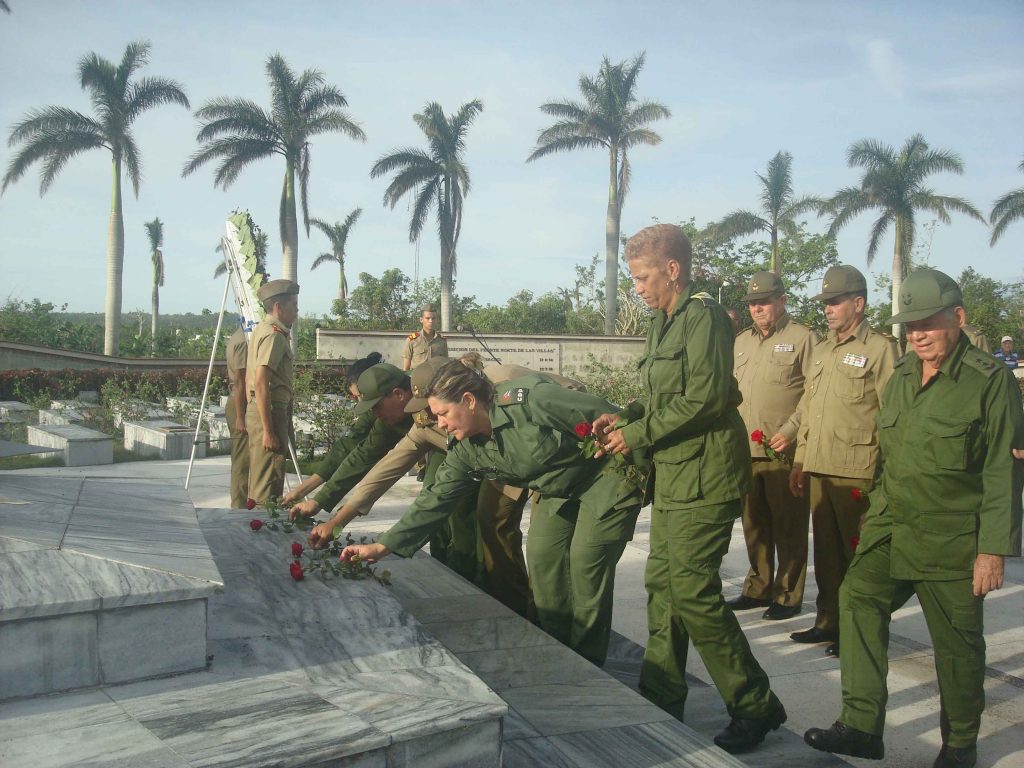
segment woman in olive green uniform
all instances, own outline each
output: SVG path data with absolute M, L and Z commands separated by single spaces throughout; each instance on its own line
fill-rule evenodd
M 540 625 L 544 630 L 598 666 L 604 662 L 610 633 L 615 566 L 632 535 L 641 504 L 641 488 L 614 461 L 588 459 L 576 430 L 614 407 L 596 396 L 566 389 L 537 375 L 506 381 L 497 393 L 486 378 L 456 361 L 439 370 L 427 393 L 429 405 L 439 424 L 455 441 L 431 486 L 424 489 L 404 517 L 374 544 L 349 546 L 341 554 L 345 561 L 356 555 L 372 562 L 392 552 L 408 557 L 422 547 L 432 531 L 444 524 L 452 502 L 479 480 L 492 479 L 538 491 L 542 498 L 533 508 L 527 547 L 527 558 Z

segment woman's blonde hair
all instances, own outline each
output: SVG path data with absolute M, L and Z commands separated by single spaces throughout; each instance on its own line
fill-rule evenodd
M 426 397 L 432 397 L 448 403 L 459 403 L 463 395 L 468 392 L 483 404 L 490 405 L 494 398 L 494 388 L 490 381 L 479 372 L 467 366 L 459 360 L 454 360 L 445 364 L 438 370 L 426 391 Z

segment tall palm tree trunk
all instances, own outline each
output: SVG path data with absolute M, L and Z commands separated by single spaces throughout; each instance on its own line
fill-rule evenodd
M 773 228 L 771 232 L 771 269 L 774 274 L 781 276 L 781 263 L 777 229 Z
M 451 250 L 442 237 L 441 252 L 440 291 L 441 332 L 449 332 L 451 325 L 451 307 L 453 275 Z
M 617 310 L 618 269 L 618 245 L 620 229 L 620 216 L 618 186 L 618 152 L 616 147 L 611 147 L 609 151 L 610 175 L 606 224 L 605 316 L 604 331 L 605 335 L 614 335 Z
M 347 286 L 344 271 L 344 261 L 339 258 L 339 269 L 340 273 L 339 284 L 339 300 L 342 305 L 346 302 L 347 296 Z
M 294 166 L 290 161 L 287 165 L 282 196 L 282 278 L 297 282 L 298 233 L 296 207 L 295 184 L 295 171 Z M 293 355 L 297 354 L 297 329 L 293 327 L 290 335 L 290 343 Z
M 121 189 L 121 158 L 115 155 L 112 163 L 113 177 L 113 186 L 110 217 L 108 227 L 107 268 L 107 283 L 105 305 L 104 355 L 115 356 L 119 352 L 120 319 L 122 302 L 122 277 L 124 250 L 124 234 Z
M 891 290 L 892 312 L 894 317 L 900 310 L 899 297 L 902 286 L 904 269 L 904 257 L 902 246 L 906 223 L 901 216 L 897 216 L 895 223 L 895 243 L 892 263 L 891 282 Z M 892 324 L 892 335 L 901 343 L 901 324 Z
M 159 306 L 159 286 L 157 281 L 157 277 L 155 274 L 152 295 L 151 332 L 151 357 L 156 357 L 157 345 L 157 333 Z

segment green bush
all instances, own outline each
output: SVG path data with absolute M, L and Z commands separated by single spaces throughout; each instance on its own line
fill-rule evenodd
M 565 375 L 573 377 L 585 385 L 589 393 L 596 395 L 612 403 L 623 407 L 631 401 L 642 397 L 644 393 L 640 376 L 636 363 L 632 363 L 622 366 L 613 366 L 597 360 L 593 355 L 589 353 L 588 362 L 582 371 L 566 372 Z

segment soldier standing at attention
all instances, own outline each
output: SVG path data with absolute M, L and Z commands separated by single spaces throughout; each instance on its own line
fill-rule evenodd
M 916 593 L 933 643 L 940 694 L 940 728 L 943 744 L 932 768 L 972 768 L 977 760 L 976 742 L 984 706 L 985 648 L 983 633 L 983 596 L 1003 586 L 1005 557 L 1021 555 L 1023 463 L 1014 460 L 1010 450 L 1024 441 L 1021 394 L 1012 376 L 997 361 L 970 345 L 960 329 L 964 314 L 961 290 L 950 277 L 934 269 L 921 269 L 907 276 L 900 293 L 900 311 L 892 321 L 905 324 L 911 351 L 899 361 L 885 391 L 883 408 L 878 415 L 881 443 L 880 480 L 873 491 L 857 551 L 840 592 L 842 714 L 832 728 L 807 730 L 804 741 L 818 750 L 874 759 L 884 757 L 883 733 L 886 705 L 887 648 L 891 615 Z
M 864 319 L 867 291 L 864 275 L 852 266 L 842 265 L 830 268 L 824 276 L 821 293 L 813 298 L 823 302 L 829 333 L 815 345 L 809 382 L 799 407 L 801 421 L 795 458 L 790 477 L 790 489 L 797 498 L 809 492 L 813 533 L 815 578 L 818 589 L 816 622 L 812 628 L 791 634 L 791 640 L 800 643 L 829 643 L 826 654 L 839 655 L 838 597 L 840 585 L 853 556 L 854 540 L 859 536 L 860 520 L 867 507 L 865 499 L 874 474 L 878 451 L 878 432 L 874 421 L 881 405 L 881 395 L 898 355 L 896 340 L 872 330 Z
M 249 488 L 249 447 L 246 426 L 246 395 L 247 335 L 244 326 L 240 325 L 228 339 L 226 350 L 226 357 L 229 391 L 225 414 L 231 440 L 231 472 L 230 491 L 232 508 L 239 509 L 246 507 Z
M 249 402 L 246 412 L 246 425 L 249 436 L 250 456 L 248 496 L 258 504 L 282 494 L 290 432 L 293 374 L 293 359 L 288 336 L 298 314 L 298 284 L 289 280 L 279 279 L 268 282 L 256 292 L 266 312 L 264 319 L 253 329 L 249 343 L 246 370 Z
M 434 357 L 448 357 L 447 340 L 434 330 L 437 317 L 433 304 L 428 303 L 423 305 L 420 317 L 421 330 L 414 332 L 408 336 L 402 352 L 403 364 L 403 370 L 408 371 Z
M 681 721 L 687 694 L 685 667 L 689 641 L 693 642 L 726 705 L 732 721 L 713 741 L 721 748 L 734 754 L 752 749 L 787 719 L 785 709 L 770 688 L 767 675 L 756 661 L 735 616 L 722 597 L 721 562 L 729 547 L 734 520 L 742 513 L 742 498 L 751 488 L 751 462 L 744 423 L 737 410 L 742 398 L 733 374 L 733 327 L 724 309 L 706 294 L 695 294 L 690 283 L 691 244 L 679 226 L 661 224 L 644 229 L 627 242 L 625 254 L 637 293 L 654 312 L 640 368 L 647 394 L 617 414 L 604 414 L 592 425 L 607 454 L 626 454 L 647 448 L 654 463 L 650 547 L 645 576 L 648 599 L 649 636 L 640 676 L 640 693 Z
M 735 611 L 767 606 L 763 619 L 780 621 L 797 615 L 801 610 L 806 574 L 809 508 L 806 497 L 793 497 L 788 486 L 789 466 L 779 458 L 768 457 L 764 445 L 783 456 L 792 455 L 799 423 L 798 407 L 811 366 L 812 349 L 816 340 L 814 333 L 791 318 L 786 311 L 786 295 L 780 277 L 771 272 L 754 273 L 744 297 L 754 325 L 736 335 L 733 371 L 744 399 L 738 408 L 747 430 L 753 466 L 753 488 L 745 498 L 742 522 L 750 566 L 741 596 L 728 603 Z M 752 437 L 760 431 L 763 445 Z

